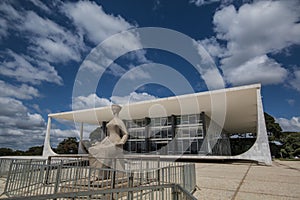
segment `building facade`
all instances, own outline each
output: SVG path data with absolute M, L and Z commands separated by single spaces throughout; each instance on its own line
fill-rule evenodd
M 124 152 L 129 154 L 152 155 L 158 155 L 162 158 L 170 159 L 174 158 L 189 159 L 233 159 L 254 160 L 269 165 L 271 164 L 271 158 L 266 129 L 260 89 L 260 84 L 244 86 L 172 97 L 123 105 L 120 115 L 128 130 L 129 137 L 124 147 Z M 84 124 L 97 124 L 101 126 L 104 135 L 106 131 L 105 125 L 112 117 L 110 107 L 105 107 L 51 114 L 48 117 L 48 123 L 43 156 L 55 155 L 50 146 L 51 118 L 71 120 L 82 124 L 79 133 L 82 140 Z M 254 135 L 256 139 L 254 144 L 247 151 L 237 155 L 232 155 L 230 144 L 230 136 L 236 134 L 249 134 Z

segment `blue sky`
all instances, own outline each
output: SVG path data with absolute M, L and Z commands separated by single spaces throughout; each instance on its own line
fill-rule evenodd
M 26 149 L 31 146 L 42 145 L 46 128 L 47 114 L 69 110 L 108 105 L 111 101 L 115 103 L 124 103 L 170 96 L 189 92 L 183 91 L 176 93 L 169 88 L 153 81 L 125 93 L 114 93 L 114 87 L 120 79 L 134 82 L 138 79 L 156 80 L 155 74 L 151 73 L 143 68 L 133 69 L 138 66 L 151 63 L 159 63 L 175 70 L 187 80 L 195 92 L 207 91 L 207 87 L 200 75 L 187 61 L 173 53 L 157 49 L 144 49 L 124 54 L 105 70 L 94 93 L 73 96 L 74 83 L 80 67 L 93 48 L 113 35 L 129 29 L 145 27 L 159 27 L 171 29 L 185 34 L 204 47 L 214 61 L 227 87 L 256 83 L 261 83 L 264 108 L 266 112 L 275 117 L 285 131 L 300 131 L 300 69 L 299 65 L 300 55 L 300 3 L 296 0 L 268 1 L 230 0 L 152 1 L 82 1 L 39 1 L 35 0 L 21 1 L 0 1 L 0 147 L 8 147 L 16 149 Z M 62 124 L 53 124 L 53 142 L 57 144 L 62 138 L 75 134 L 77 130 L 66 130 Z M 124 38 L 115 45 L 139 45 L 137 38 Z

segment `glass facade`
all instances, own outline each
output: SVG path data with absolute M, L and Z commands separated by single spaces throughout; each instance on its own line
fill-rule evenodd
M 204 134 L 204 130 L 203 121 L 200 116 L 201 115 L 192 114 L 194 115 L 189 115 L 177 116 L 176 119 L 176 140 L 177 146 L 175 149 L 176 153 L 193 154 L 198 154 L 199 151 L 203 140 Z
M 162 117 L 156 118 L 148 118 L 124 121 L 128 130 L 129 134 L 129 138 L 124 147 L 127 152 L 136 153 L 164 154 L 196 154 L 200 151 L 200 147 L 202 143 L 204 135 L 204 127 L 205 129 L 203 118 L 200 114 L 194 114 L 188 115 Z

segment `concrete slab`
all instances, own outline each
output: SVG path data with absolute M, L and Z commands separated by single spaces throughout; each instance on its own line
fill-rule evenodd
M 196 191 L 194 194 L 195 197 L 200 200 L 208 200 L 212 199 L 217 200 L 228 200 L 232 199 L 233 195 L 234 195 L 234 191 L 224 190 L 213 189 L 205 188 L 201 188 L 201 190 Z
M 300 185 L 298 184 L 284 183 L 280 181 L 279 180 L 275 182 L 259 181 L 254 181 L 250 180 L 252 181 L 245 181 L 241 187 L 240 190 L 242 192 L 248 192 L 260 194 L 267 194 L 277 196 L 293 197 L 295 198 L 300 197 L 300 192 L 299 187 Z
M 294 161 L 273 161 L 273 166 L 263 166 L 252 163 L 231 163 L 227 164 L 213 163 L 196 163 L 197 184 L 200 189 L 195 192 L 194 195 L 198 199 L 234 199 L 232 200 L 241 199 L 276 199 L 300 199 L 300 162 Z
M 238 200 L 253 200 L 257 199 L 270 200 L 299 200 L 299 198 L 295 197 L 297 198 L 285 196 L 271 195 L 264 194 L 252 193 L 243 192 L 239 192 L 236 197 L 235 199 Z

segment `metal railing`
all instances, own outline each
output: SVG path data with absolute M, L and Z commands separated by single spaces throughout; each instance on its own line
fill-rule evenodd
M 3 177 L 7 177 L 11 163 L 13 162 L 13 159 L 5 158 L 1 158 L 0 161 L 0 178 Z
M 98 198 L 113 199 L 154 199 L 170 199 L 166 197 L 172 197 L 171 199 L 189 199 L 190 192 L 194 190 L 196 185 L 195 174 L 195 165 L 190 163 L 186 163 L 166 162 L 155 159 L 151 160 L 131 159 L 126 158 L 118 159 L 111 159 L 112 166 L 117 162 L 121 162 L 124 170 L 118 170 L 111 167 L 103 168 L 93 168 L 89 166 L 89 162 L 87 157 L 73 157 L 61 158 L 53 157 L 46 160 L 13 160 L 9 168 L 4 194 L 10 197 L 34 197 L 53 196 L 50 198 L 62 198 L 71 193 L 72 199 L 75 194 L 79 197 Z
M 133 188 L 111 189 L 106 190 L 88 191 L 75 192 L 52 194 L 41 195 L 35 196 L 19 197 L 7 198 L 7 200 L 33 200 L 54 199 L 70 199 L 68 198 L 75 199 L 114 199 L 127 200 L 131 199 L 140 200 L 171 200 L 169 199 L 178 200 L 197 200 L 195 197 L 179 185 L 175 184 L 166 184 L 162 185 L 148 186 L 144 186 Z M 132 193 L 132 196 L 127 195 Z

